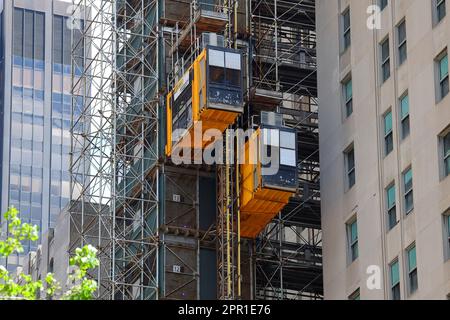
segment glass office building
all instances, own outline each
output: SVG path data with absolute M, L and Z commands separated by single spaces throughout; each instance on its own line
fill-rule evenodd
M 67 20 L 69 3 L 52 0 L 36 1 L 29 0 L 11 1 L 3 0 L 1 4 L 1 79 L 1 128 L 2 133 L 1 148 L 2 163 L 1 174 L 1 208 L 4 213 L 8 207 L 13 206 L 20 210 L 22 221 L 38 225 L 42 233 L 54 226 L 57 216 L 68 202 L 70 194 L 70 176 L 69 172 L 71 139 L 71 107 L 72 103 L 71 88 L 71 31 Z M 12 269 L 20 263 L 20 257 L 12 257 L 8 262 L 8 268 Z M 25 243 L 25 253 L 37 248 L 38 243 Z M 81 105 L 83 100 L 76 98 L 75 100 Z

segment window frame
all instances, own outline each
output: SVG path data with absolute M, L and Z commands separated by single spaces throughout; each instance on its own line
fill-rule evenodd
M 395 182 L 393 182 L 385 188 L 386 200 L 386 211 L 388 219 L 388 230 L 390 231 L 396 227 L 398 223 L 397 210 L 396 187 Z M 390 193 L 389 193 L 393 188 L 393 194 L 394 198 L 392 204 L 390 204 Z M 391 217 L 394 216 L 395 219 L 395 223 L 392 223 Z
M 400 284 L 401 286 L 400 269 L 400 264 L 398 258 L 396 258 L 389 264 L 390 278 L 390 290 L 391 300 L 401 300 L 401 291 Z M 398 273 L 397 278 L 398 278 L 397 282 L 394 283 L 393 271 L 393 267 L 396 266 L 396 270 Z M 398 290 L 398 298 L 396 295 L 396 291 L 394 290 Z
M 449 92 L 448 85 L 449 79 L 448 60 L 448 53 L 446 52 L 444 56 L 442 56 L 439 60 L 439 79 L 440 87 L 441 99 L 445 98 L 447 96 Z M 442 71 L 441 67 L 441 63 L 442 65 L 444 58 L 447 62 L 447 70 L 446 74 L 443 75 L 441 72 Z M 447 81 L 447 90 L 444 94 L 443 88 L 444 90 L 444 82 Z
M 400 115 L 401 135 L 401 139 L 404 140 L 410 135 L 410 110 L 409 93 L 407 92 L 401 96 L 399 100 L 400 111 Z M 406 99 L 408 111 L 404 116 L 403 111 L 403 103 Z M 406 133 L 405 126 L 406 122 L 407 123 L 407 127 L 408 129 Z
M 343 97 L 344 109 L 344 114 L 346 119 L 350 117 L 353 113 L 353 86 L 352 79 L 351 75 L 348 75 L 342 82 Z M 351 94 L 349 98 L 348 94 L 348 87 L 351 86 Z
M 342 53 L 346 52 L 348 48 L 352 47 L 351 46 L 351 21 L 350 10 L 350 6 L 349 6 L 341 13 L 342 25 Z M 348 27 L 345 26 L 346 20 L 347 14 L 348 16 Z
M 444 132 L 439 135 L 439 143 L 441 167 L 442 168 L 441 173 L 441 180 L 443 180 L 450 176 L 450 127 L 443 131 Z M 448 139 L 449 148 L 447 151 L 446 146 L 446 141 Z
M 360 292 L 360 288 L 359 288 L 357 289 L 356 289 L 353 293 L 348 296 L 348 300 L 359 301 L 361 299 Z
M 407 259 L 406 263 L 408 274 L 408 291 L 409 295 L 413 295 L 418 289 L 418 278 L 417 257 L 417 250 L 416 245 L 414 242 L 413 244 L 409 246 L 406 250 L 406 255 Z M 414 263 L 415 265 L 412 269 L 411 266 L 410 254 L 414 249 L 415 255 L 415 259 Z M 416 286 L 414 288 L 413 284 L 413 280 Z M 415 276 L 415 281 L 414 279 Z
M 439 24 L 446 16 L 447 7 L 446 0 L 433 0 L 434 4 L 433 3 L 433 8 L 435 20 L 435 25 Z M 440 12 L 443 12 L 443 15 L 441 16 L 440 17 Z M 442 11 L 439 9 L 443 7 L 444 10 Z
M 345 167 L 346 181 L 346 191 L 350 190 L 355 186 L 356 182 L 356 168 L 355 151 L 354 146 L 352 143 L 344 152 Z M 349 157 L 350 154 L 353 154 L 353 167 L 350 168 Z M 353 179 L 350 179 L 351 176 L 353 176 Z
M 448 64 L 448 49 L 446 48 L 435 58 L 436 80 L 436 102 L 438 103 L 448 96 L 450 91 L 449 88 L 450 76 L 450 72 Z M 442 75 L 441 63 L 442 63 L 444 59 L 447 59 L 447 71 L 445 75 Z M 444 83 L 447 82 L 447 90 L 448 91 L 444 92 Z
M 379 0 L 379 3 L 380 11 L 382 11 L 388 6 L 389 2 L 388 0 Z
M 383 116 L 384 136 L 384 153 L 385 157 L 389 155 L 394 149 L 394 133 L 393 122 L 394 124 L 393 118 L 393 114 L 392 109 L 388 109 Z M 387 131 L 387 123 L 386 123 L 388 115 L 390 115 L 390 127 L 391 127 L 389 131 Z M 390 140 L 390 144 L 389 145 L 388 140 Z
M 396 27 L 397 42 L 398 58 L 398 66 L 404 65 L 402 64 L 407 61 L 408 56 L 407 51 L 407 31 L 406 18 L 403 18 L 398 24 Z M 402 41 L 400 38 L 400 27 L 404 25 L 404 38 Z M 402 48 L 405 47 L 405 55 L 403 61 L 402 58 L 402 54 L 401 56 Z
M 445 242 L 444 249 L 444 260 L 446 261 L 450 260 L 450 209 L 448 209 L 443 215 L 443 223 L 444 244 Z
M 359 241 L 357 217 L 355 216 L 347 222 L 346 226 L 347 230 L 348 256 L 348 263 L 350 264 L 357 260 L 359 257 Z M 353 225 L 355 228 L 356 236 L 354 240 L 353 238 L 353 230 L 354 232 Z
M 405 215 L 409 215 L 414 209 L 414 196 L 413 189 L 414 191 L 413 182 L 413 173 L 412 166 L 410 166 L 402 173 L 403 189 L 403 193 L 404 209 Z M 409 189 L 407 189 L 406 180 L 405 181 L 407 173 L 411 173 L 411 185 Z M 410 196 L 411 194 L 412 201 L 411 208 L 407 209 L 407 197 Z
M 444 156 L 445 172 L 446 176 L 449 176 L 450 174 L 450 170 L 449 168 L 450 166 L 446 163 L 450 162 L 450 149 L 448 150 L 446 150 L 445 145 L 445 139 L 450 139 L 450 131 L 444 138 Z
M 380 47 L 381 68 L 382 80 L 382 84 L 386 82 L 390 77 L 391 76 L 390 63 L 390 49 L 389 36 L 388 36 L 382 40 L 379 45 Z M 383 46 L 387 44 L 387 56 L 383 58 Z M 387 71 L 386 75 L 385 73 L 385 68 Z M 387 65 L 387 70 L 386 68 Z

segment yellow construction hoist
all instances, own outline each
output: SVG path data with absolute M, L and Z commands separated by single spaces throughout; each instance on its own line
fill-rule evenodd
M 166 98 L 167 108 L 167 135 L 166 154 L 169 158 L 178 150 L 190 150 L 191 155 L 201 153 L 214 142 L 202 137 L 208 129 L 219 130 L 222 135 L 225 131 L 225 163 L 218 166 L 218 218 L 217 225 L 219 258 L 218 263 L 220 281 L 222 285 L 220 297 L 224 299 L 232 299 L 241 297 L 241 282 L 240 251 L 241 238 L 255 239 L 258 235 L 283 208 L 297 189 L 297 147 L 295 131 L 283 126 L 283 120 L 279 114 L 262 112 L 257 127 L 246 140 L 243 148 L 244 152 L 240 154 L 241 146 L 234 142 L 242 141 L 238 134 L 231 135 L 227 128 L 231 128 L 242 113 L 244 108 L 243 96 L 242 55 L 239 50 L 207 45 L 197 57 L 193 63 L 177 82 Z

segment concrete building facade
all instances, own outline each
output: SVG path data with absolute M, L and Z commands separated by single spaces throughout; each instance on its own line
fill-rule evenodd
M 450 292 L 450 105 L 448 59 L 450 47 L 450 13 L 448 0 L 317 0 L 319 114 L 324 278 L 325 299 L 448 299 Z
M 70 190 L 70 176 L 69 172 L 71 141 L 70 129 L 71 125 L 72 87 L 71 52 L 71 30 L 68 21 L 70 13 L 70 2 L 50 0 L 1 0 L 0 5 L 2 34 L 1 39 L 2 52 L 1 59 L 1 144 L 1 187 L 0 200 L 2 214 L 10 205 L 19 209 L 22 221 L 37 225 L 43 233 L 55 225 L 57 217 L 69 200 Z M 18 254 L 9 258 L 7 263 L 10 270 L 21 264 L 21 258 Z M 23 243 L 25 251 L 36 250 L 38 242 Z M 74 109 L 75 115 L 82 103 L 81 98 L 75 98 Z

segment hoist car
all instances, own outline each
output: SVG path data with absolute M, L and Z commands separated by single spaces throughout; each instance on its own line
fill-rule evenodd
M 243 112 L 243 87 L 242 64 L 242 55 L 240 51 L 232 49 L 212 46 L 206 46 L 190 67 L 167 95 L 167 134 L 166 155 L 170 156 L 175 148 L 204 149 L 211 141 L 203 141 L 203 135 L 207 129 L 217 129 L 223 132 L 229 125 L 234 123 L 238 115 Z M 194 138 L 194 126 L 196 135 L 202 135 Z
M 265 227 L 284 207 L 295 193 L 298 185 L 297 160 L 297 151 L 296 134 L 294 130 L 281 126 L 262 124 L 252 135 L 245 145 L 245 163 L 241 165 L 241 198 L 240 233 L 243 238 L 256 238 Z M 253 157 L 249 154 L 253 152 Z

